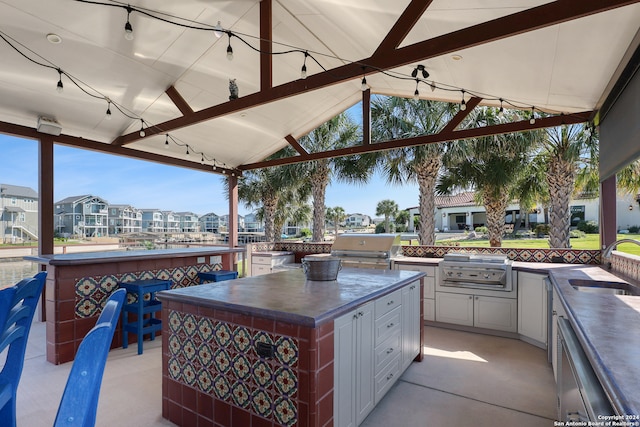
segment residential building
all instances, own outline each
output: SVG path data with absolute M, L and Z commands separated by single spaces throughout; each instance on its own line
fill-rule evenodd
M 138 233 L 142 231 L 142 211 L 130 205 L 108 205 L 108 232 L 110 236 L 114 236 L 125 233 Z
M 158 209 L 142 209 L 142 230 L 148 232 L 157 233 L 161 233 L 165 231 L 165 225 L 164 216 L 162 211 Z
M 170 233 L 181 233 L 180 219 L 179 215 L 171 211 L 162 211 L 163 219 L 163 232 Z
M 0 184 L 0 235 L 2 239 L 2 243 L 14 243 L 18 241 L 33 240 L 38 240 L 38 196 L 37 192 L 28 187 L 5 184 Z
M 228 225 L 229 216 L 230 215 L 226 214 L 219 217 L 220 219 L 220 225 L 221 231 L 227 231 Z M 243 216 L 239 215 L 238 214 L 237 225 L 238 231 L 245 231 L 245 221 Z
M 56 230 L 60 235 L 87 237 L 100 237 L 108 235 L 108 202 L 100 197 L 92 195 L 81 195 L 77 196 L 68 197 L 55 203 L 54 216 L 54 222 Z
M 367 227 L 372 224 L 372 218 L 367 215 L 362 214 L 358 213 L 352 213 L 354 214 L 349 214 L 345 220 L 345 225 L 347 228 L 354 227 Z
M 189 233 L 194 232 L 200 232 L 199 221 L 199 216 L 192 212 L 178 212 L 173 215 L 178 221 L 179 227 L 181 232 Z
M 202 232 L 217 233 L 219 228 L 220 222 L 220 218 L 216 213 L 211 212 L 203 215 L 199 218 L 200 229 Z
M 244 216 L 244 223 L 246 232 L 264 232 L 264 222 L 257 219 L 257 213 L 252 213 Z

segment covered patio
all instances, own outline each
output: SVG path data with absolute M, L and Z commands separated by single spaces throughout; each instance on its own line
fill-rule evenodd
M 39 256 L 54 254 L 54 144 L 64 145 L 223 175 L 229 182 L 229 248 L 237 248 L 238 182 L 244 171 L 283 164 L 586 122 L 601 126 L 602 169 L 601 240 L 603 246 L 615 241 L 615 171 L 637 158 L 640 46 L 640 0 L 475 1 L 419 0 L 332 1 L 280 0 L 191 1 L 139 0 L 129 4 L 115 1 L 1 0 L 0 35 L 5 49 L 0 77 L 0 132 L 39 141 Z M 172 425 L 162 418 L 160 340 L 139 358 L 120 349 L 111 351 L 109 365 L 117 368 L 105 377 L 99 425 Z M 378 94 L 449 102 L 459 105 L 458 113 L 438 134 L 387 141 L 371 141 L 371 101 Z M 402 390 L 415 385 L 462 400 L 444 407 L 481 404 L 477 414 L 489 415 L 485 425 L 495 423 L 495 411 L 508 410 L 503 419 L 522 425 L 549 425 L 555 414 L 499 401 L 483 402 L 475 391 L 469 395 L 421 382 L 424 374 L 409 371 L 395 390 L 395 402 L 407 403 L 418 392 Z M 312 153 L 302 148 L 297 139 L 355 104 L 362 104 L 362 143 L 340 150 Z M 19 421 L 29 426 L 34 419 L 50 419 L 55 393 L 37 396 L 37 382 L 49 377 L 52 383 L 66 377 L 64 368 L 45 363 L 37 354 L 25 369 L 22 401 L 43 402 L 42 413 L 30 412 L 34 407 L 22 406 Z M 529 119 L 480 128 L 461 127 L 470 112 L 481 105 L 530 111 Z M 144 410 L 117 402 L 118 394 L 129 380 L 151 397 Z M 388 403 L 376 410 L 364 425 L 389 425 L 398 408 Z M 544 353 L 532 363 L 539 364 L 540 393 L 548 396 L 552 380 Z M 265 158 L 289 145 L 297 155 L 268 162 Z M 455 345 L 448 342 L 441 350 L 454 351 Z M 132 420 L 134 413 L 151 417 Z

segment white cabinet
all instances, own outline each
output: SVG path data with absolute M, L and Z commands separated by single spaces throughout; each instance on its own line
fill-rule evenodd
M 547 344 L 548 314 L 547 310 L 548 298 L 546 275 L 536 274 L 525 272 L 518 272 L 518 332 L 524 340 L 541 348 L 546 348 Z
M 436 321 L 441 322 L 488 329 L 510 332 L 517 332 L 517 299 L 457 293 L 436 292 Z
M 394 261 L 394 269 L 399 270 L 418 271 L 425 272 L 426 276 L 423 278 L 424 282 L 424 299 L 423 303 L 424 307 L 424 320 L 433 321 L 435 320 L 435 285 L 437 281 L 438 269 L 437 265 L 424 265 L 399 261 Z
M 421 352 L 420 343 L 420 282 L 418 281 L 402 289 L 402 364 L 401 368 L 403 371 L 411 364 L 414 359 Z
M 359 425 L 401 376 L 406 368 L 420 351 L 420 281 L 415 281 L 402 288 L 380 297 L 334 320 L 334 427 L 355 427 Z
M 374 407 L 374 303 L 370 302 L 334 320 L 334 426 L 339 427 L 355 427 L 361 423 Z
M 278 267 L 284 264 L 293 263 L 294 261 L 294 254 L 291 252 L 283 252 L 273 251 L 271 252 L 257 252 L 252 254 L 251 259 L 251 276 L 257 276 L 267 274 L 277 271 Z

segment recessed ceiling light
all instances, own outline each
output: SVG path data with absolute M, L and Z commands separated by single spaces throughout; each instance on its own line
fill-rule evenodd
M 455 54 L 451 56 L 452 59 L 456 61 L 458 61 L 462 59 L 462 56 L 457 54 Z
M 53 44 L 59 44 L 62 42 L 62 38 L 58 35 L 53 33 L 50 33 L 46 35 L 46 37 L 49 42 Z

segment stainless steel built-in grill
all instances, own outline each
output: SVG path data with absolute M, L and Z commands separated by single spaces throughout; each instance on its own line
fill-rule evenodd
M 487 255 L 456 253 L 445 254 L 443 261 L 439 263 L 440 273 L 440 286 L 450 287 L 484 289 L 503 291 L 512 291 L 513 288 L 511 271 L 512 267 L 512 261 L 505 255 Z
M 342 266 L 347 267 L 385 269 L 391 269 L 391 259 L 397 256 L 401 250 L 401 244 L 400 235 L 390 234 L 367 234 L 345 233 L 337 236 L 332 246 L 331 256 L 339 257 L 342 261 Z

